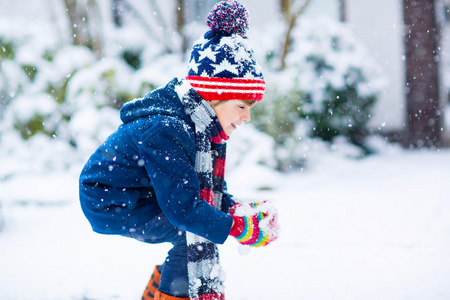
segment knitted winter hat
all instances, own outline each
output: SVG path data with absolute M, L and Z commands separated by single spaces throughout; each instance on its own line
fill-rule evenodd
M 211 11 L 206 19 L 206 23 L 211 29 L 201 38 L 195 42 L 191 54 L 187 79 L 192 86 L 200 95 L 204 99 L 208 101 L 213 100 L 262 100 L 265 88 L 265 83 L 261 68 L 257 61 L 245 35 L 248 28 L 249 15 L 246 7 L 234 0 L 219 2 Z

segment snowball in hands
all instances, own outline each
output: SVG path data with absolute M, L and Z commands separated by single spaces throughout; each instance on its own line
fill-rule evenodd
M 233 217 L 234 225 L 229 234 L 233 236 L 243 245 L 247 245 L 253 247 L 265 246 L 278 238 L 279 227 L 278 222 L 278 215 L 277 211 L 270 201 L 264 201 L 262 202 L 257 202 L 246 204 L 237 203 L 230 209 L 230 213 Z

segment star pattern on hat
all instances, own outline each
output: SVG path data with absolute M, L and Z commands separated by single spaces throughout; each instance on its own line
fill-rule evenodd
M 255 76 L 250 72 L 249 72 L 245 73 L 245 75 L 241 78 L 248 79 L 255 79 Z
M 206 33 L 203 37 L 197 40 L 193 47 L 191 54 L 191 59 L 189 63 L 188 75 L 193 76 L 230 78 L 263 79 L 262 71 L 256 60 L 255 55 L 246 37 L 238 35 L 225 36 L 213 31 Z
M 211 61 L 216 62 L 216 56 L 219 52 L 218 51 L 214 51 L 209 47 L 208 47 L 203 50 L 198 51 L 199 55 L 198 61 L 200 61 L 206 58 L 210 59 Z
M 214 75 L 216 75 L 222 72 L 227 71 L 236 75 L 237 76 L 239 76 L 239 71 L 236 64 L 232 64 L 227 58 L 224 58 L 221 62 L 220 64 L 213 64 L 214 70 L 213 76 Z
M 239 47 L 236 52 L 235 50 L 233 53 L 234 55 L 234 60 L 237 62 L 241 62 L 245 61 L 249 62 L 256 63 L 253 57 L 252 58 L 252 53 L 244 48 L 245 47 Z
M 230 50 L 236 48 L 237 43 L 242 40 L 242 38 L 235 36 L 234 38 L 230 37 L 222 37 L 220 40 L 219 47 L 222 48 L 225 46 L 228 46 Z
M 200 63 L 197 63 L 195 60 L 195 58 L 191 58 L 191 59 L 189 63 L 189 69 L 190 69 L 195 72 L 198 73 L 198 68 L 200 65 Z

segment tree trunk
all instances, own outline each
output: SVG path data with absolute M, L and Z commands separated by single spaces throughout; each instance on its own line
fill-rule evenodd
M 280 0 L 280 2 L 281 12 L 286 22 L 288 22 L 290 21 L 291 5 L 291 1 L 293 0 Z
M 186 1 L 184 0 L 177 0 L 176 15 L 176 29 L 182 40 L 181 49 L 182 53 L 186 53 L 188 47 L 187 43 L 187 39 L 184 33 L 184 29 L 186 21 L 185 19 Z
M 83 40 L 82 32 L 81 28 L 82 24 L 80 22 L 81 18 L 79 16 L 77 6 L 77 1 L 75 0 L 65 0 L 65 5 L 71 31 L 73 43 L 75 45 L 84 45 Z
M 280 61 L 280 70 L 284 70 L 286 66 L 286 59 L 292 41 L 291 35 L 296 23 L 298 17 L 303 14 L 309 4 L 312 0 L 304 0 L 303 4 L 300 6 L 296 12 L 292 12 L 292 0 L 281 0 L 280 4 L 281 10 L 287 24 L 287 28 L 282 48 L 283 46 Z
M 103 40 L 102 33 L 103 33 L 101 23 L 101 15 L 98 4 L 97 4 L 96 0 L 89 0 L 89 9 L 91 12 L 91 16 L 89 17 L 90 37 L 91 41 L 92 39 L 91 45 L 92 49 L 96 55 L 97 59 L 103 58 L 103 43 L 102 45 Z
M 441 142 L 442 114 L 439 80 L 439 55 L 438 51 L 439 41 L 439 27 L 436 21 L 435 16 L 436 9 L 434 0 L 403 0 L 403 5 L 405 33 L 404 39 L 406 54 L 406 88 L 407 125 L 405 137 L 405 146 L 417 148 L 424 147 L 438 147 Z
M 123 10 L 123 4 L 122 0 L 112 0 L 112 4 L 113 20 L 116 27 L 122 27 L 123 25 L 123 20 L 122 16 Z
M 339 19 L 341 22 L 345 22 L 347 21 L 346 8 L 346 0 L 339 0 Z
M 96 1 L 97 0 L 84 0 L 80 1 L 76 0 L 65 0 L 65 5 L 72 36 L 72 43 L 75 45 L 86 46 L 95 52 L 99 59 L 102 55 L 102 43 L 100 15 Z

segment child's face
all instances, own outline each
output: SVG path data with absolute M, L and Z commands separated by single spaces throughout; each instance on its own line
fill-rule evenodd
M 250 111 L 251 107 L 242 100 L 232 100 L 222 101 L 219 105 L 219 101 L 214 100 L 210 103 L 213 108 L 224 131 L 227 136 L 230 136 L 234 130 L 244 122 L 247 122 L 251 120 Z

